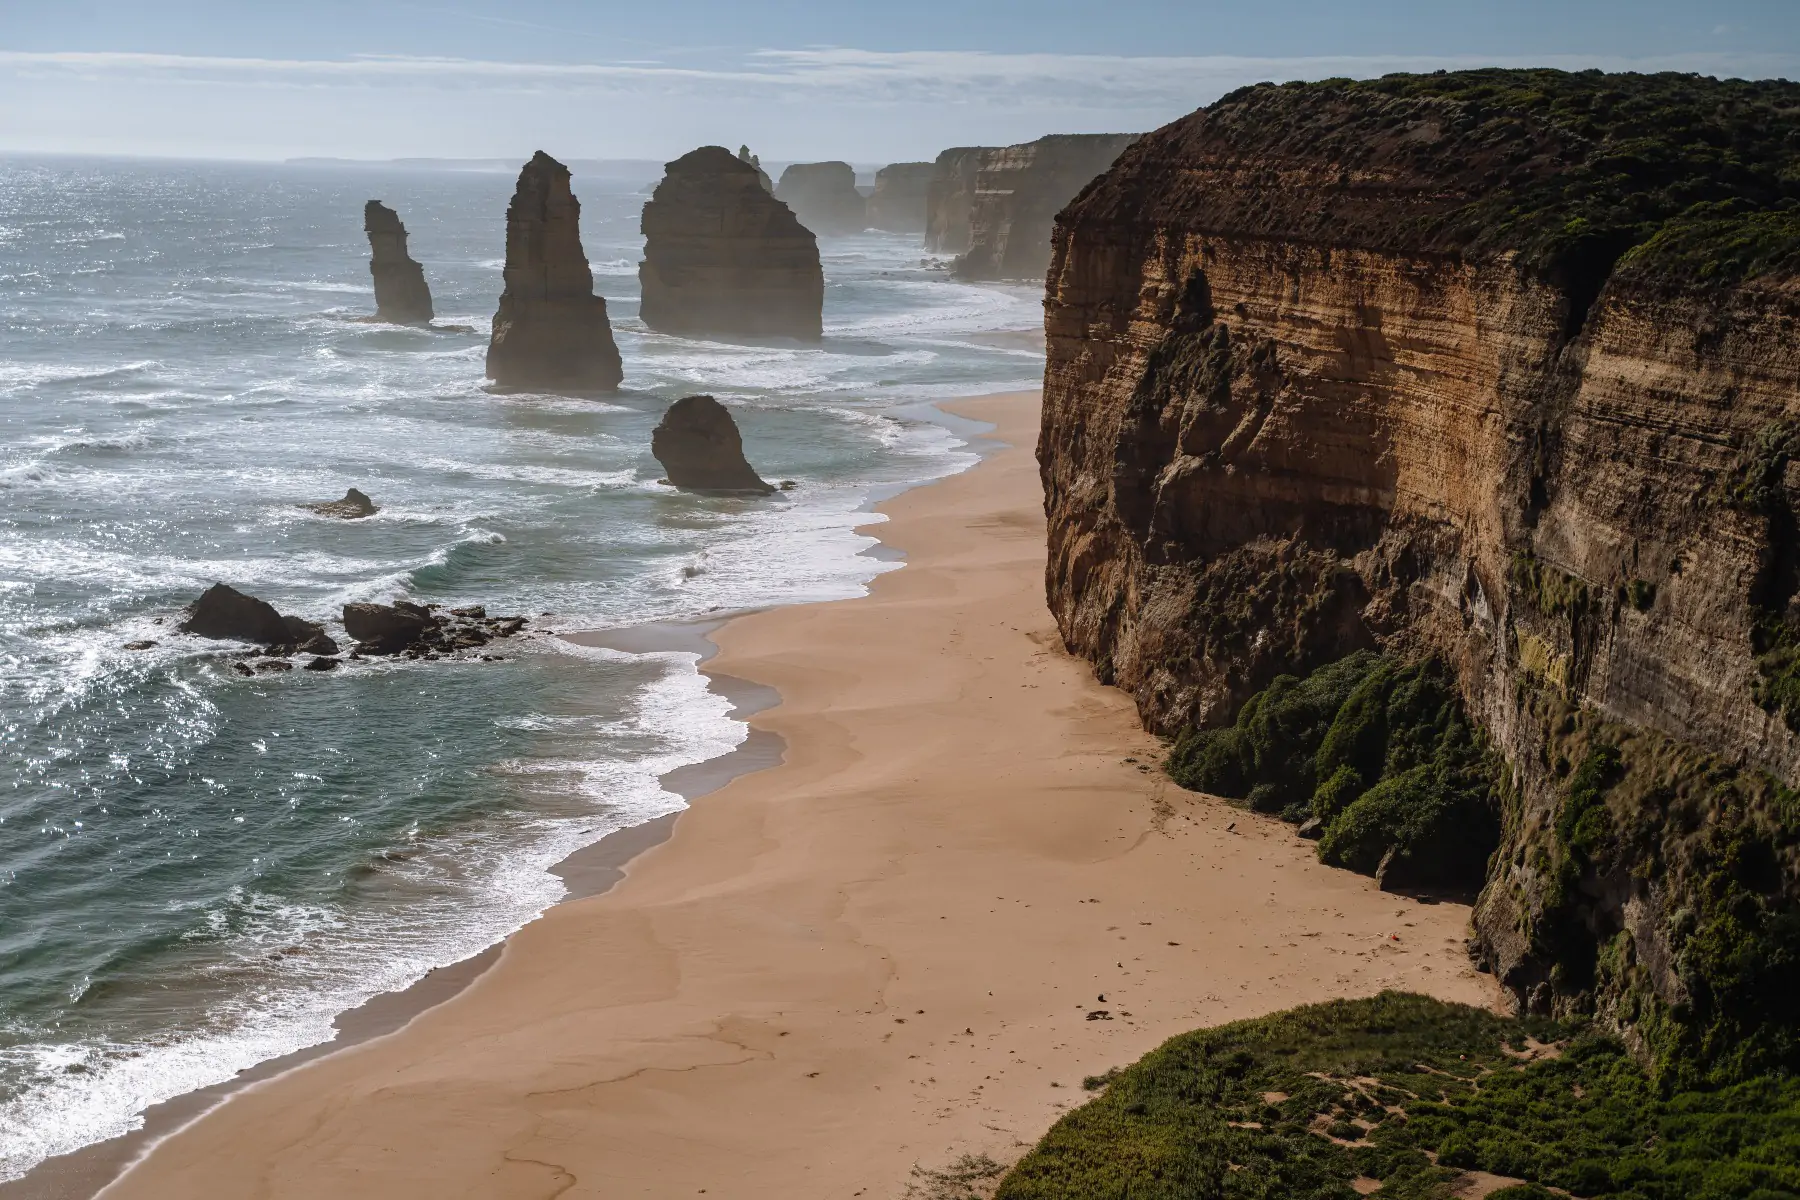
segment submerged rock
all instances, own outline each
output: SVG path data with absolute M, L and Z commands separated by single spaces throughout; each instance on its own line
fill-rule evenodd
M 320 515 L 348 519 L 359 519 L 375 514 L 379 509 L 366 494 L 353 487 L 348 489 L 344 497 L 336 501 L 311 503 L 301 506 Z
M 776 489 L 760 478 L 744 457 L 740 433 L 729 411 L 709 395 L 696 395 L 680 399 L 671 406 L 652 434 L 652 452 L 665 469 L 669 484 L 689 490 L 771 493 Z
M 868 227 L 890 232 L 919 233 L 926 229 L 927 195 L 937 164 L 925 162 L 890 164 L 877 171 L 873 190 L 866 203 L 865 219 Z
M 374 199 L 365 204 L 365 229 L 371 248 L 370 270 L 373 279 L 378 319 L 403 324 L 429 324 L 434 315 L 431 296 L 420 265 L 410 257 L 407 247 L 407 232 L 395 211 Z
M 803 226 L 815 233 L 842 234 L 859 232 L 866 227 L 866 200 L 856 187 L 854 168 L 841 160 L 816 163 L 792 164 L 785 169 L 774 192 L 775 197 L 788 205 Z
M 616 389 L 622 380 L 621 359 L 612 335 L 604 299 L 594 295 L 591 270 L 580 241 L 579 222 L 580 206 L 570 187 L 570 173 L 564 165 L 540 151 L 523 167 L 507 216 L 505 287 L 494 319 L 486 363 L 488 377 L 504 388 L 584 392 Z
M 382 656 L 403 655 L 414 658 L 435 658 L 458 651 L 478 648 L 495 639 L 513 636 L 523 630 L 528 622 L 522 617 L 489 618 L 480 606 L 443 612 L 438 606 L 399 601 L 391 605 L 361 603 L 344 605 L 343 620 L 347 633 L 357 640 L 353 657 L 360 655 Z
M 757 168 L 717 146 L 708 145 L 667 164 L 666 174 L 642 212 L 642 231 L 646 237 L 645 258 L 639 269 L 642 297 L 641 317 L 650 328 L 677 335 L 784 336 L 816 341 L 822 336 L 823 281 L 816 239 L 787 206 L 761 188 Z

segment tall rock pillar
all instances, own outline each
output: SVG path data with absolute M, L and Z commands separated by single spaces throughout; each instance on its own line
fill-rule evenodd
M 407 245 L 407 232 L 395 211 L 374 199 L 365 204 L 365 229 L 371 248 L 370 266 L 377 306 L 376 319 L 402 324 L 429 324 L 434 315 L 431 296 L 420 265 L 409 256 Z
M 612 335 L 604 299 L 594 295 L 592 275 L 578 232 L 580 207 L 570 188 L 570 171 L 540 150 L 523 168 L 508 212 L 503 293 L 496 313 L 486 363 L 488 376 L 504 389 L 578 391 L 616 390 L 622 379 L 621 359 Z

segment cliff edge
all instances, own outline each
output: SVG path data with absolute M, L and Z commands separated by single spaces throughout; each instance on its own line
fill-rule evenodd
M 1039 451 L 1050 531 L 1047 597 L 1069 648 L 1135 697 L 1146 726 L 1179 738 L 1174 768 L 1304 825 L 1329 860 L 1378 873 L 1435 852 L 1425 829 L 1460 828 L 1461 892 L 1478 896 L 1472 952 L 1528 1011 L 1596 1014 L 1665 1071 L 1725 1078 L 1800 1062 L 1800 1037 L 1786 998 L 1800 985 L 1800 547 L 1800 84 L 1683 77 L 1494 70 L 1243 89 L 1136 142 L 1058 216 L 1047 283 L 1045 404 Z
M 948 198 L 946 219 L 967 199 L 967 237 L 943 237 L 943 249 L 962 241 L 953 273 L 964 280 L 1041 279 L 1050 263 L 1052 226 L 1057 213 L 1094 178 L 1106 170 L 1137 136 L 1121 134 L 1050 135 L 1018 146 L 981 149 L 972 156 L 951 158 L 943 194 Z

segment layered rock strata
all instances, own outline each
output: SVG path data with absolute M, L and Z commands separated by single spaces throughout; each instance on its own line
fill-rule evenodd
M 866 199 L 856 188 L 854 168 L 841 160 L 816 163 L 792 164 L 784 170 L 774 192 L 776 198 L 789 206 L 803 226 L 816 234 L 838 235 L 859 232 L 866 227 Z
M 867 200 L 865 217 L 869 228 L 898 233 L 922 233 L 926 228 L 927 199 L 930 185 L 936 171 L 935 163 L 891 163 L 876 172 L 873 189 Z
M 976 179 L 982 156 L 991 150 L 983 147 L 959 147 L 942 151 L 935 160 L 926 190 L 926 221 L 924 248 L 930 252 L 949 255 L 960 255 L 969 249 Z
M 1447 663 L 1469 713 L 1503 761 L 1498 843 L 1478 887 L 1474 951 L 1526 1009 L 1596 1013 L 1669 1069 L 1738 1074 L 1800 1060 L 1789 996 L 1800 979 L 1800 708 L 1800 153 L 1793 142 L 1800 87 L 1679 77 L 1499 72 L 1246 89 L 1142 139 L 1059 216 L 1046 291 L 1047 362 L 1040 454 L 1050 532 L 1047 596 L 1068 647 L 1134 696 L 1147 726 L 1167 733 L 1222 725 L 1280 674 L 1305 676 L 1363 647 Z M 1731 146 L 1736 169 L 1720 171 L 1713 146 Z
M 523 167 L 507 216 L 505 287 L 494 319 L 487 359 L 487 376 L 502 388 L 562 392 L 613 391 L 622 381 L 621 359 L 612 335 L 604 299 L 593 294 L 593 277 L 579 237 L 580 204 L 571 190 L 569 170 L 541 150 Z
M 823 279 L 816 239 L 787 206 L 762 189 L 756 168 L 718 146 L 699 148 L 672 162 L 642 213 L 642 230 L 647 242 L 639 273 L 642 292 L 641 319 L 655 331 L 689 336 L 786 337 L 817 341 L 822 335 Z
M 729 411 L 711 396 L 697 395 L 681 398 L 670 407 L 652 434 L 652 452 L 667 472 L 667 483 L 686 490 L 771 493 L 776 489 L 760 478 L 745 457 L 739 430 Z
M 969 204 L 967 241 L 952 270 L 960 278 L 971 280 L 1042 279 L 1050 263 L 1052 226 L 1057 213 L 1083 188 L 1109 167 L 1137 135 L 1098 134 L 1094 135 L 1052 135 L 1025 144 L 981 151 L 975 161 Z
M 370 270 L 373 280 L 378 319 L 399 324 L 429 324 L 434 316 L 431 295 L 420 264 L 410 257 L 407 245 L 407 232 L 396 212 L 378 201 L 370 200 L 365 206 L 365 229 L 371 248 Z

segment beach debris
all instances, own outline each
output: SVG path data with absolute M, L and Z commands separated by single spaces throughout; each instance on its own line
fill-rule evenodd
M 367 495 L 354 487 L 350 487 L 341 500 L 309 503 L 300 506 L 319 515 L 351 520 L 365 518 L 381 510 Z
M 1105 1020 L 1109 1021 L 1113 1019 L 1112 1014 L 1107 1010 L 1101 1009 L 1098 1009 L 1087 1012 L 1086 1017 L 1087 1021 L 1094 1021 Z
M 776 489 L 759 477 L 744 456 L 740 433 L 729 411 L 710 395 L 693 395 L 678 400 L 667 410 L 652 435 L 651 451 L 667 472 L 667 483 L 683 490 L 769 494 Z
M 495 639 L 514 636 L 524 630 L 528 623 L 526 617 L 487 617 L 484 605 L 447 610 L 436 604 L 419 604 L 401 600 L 389 605 L 361 603 L 346 604 L 342 610 L 346 632 L 356 640 L 355 654 L 375 656 L 403 656 L 415 659 L 434 660 L 460 651 L 478 649 Z
M 185 618 L 177 627 L 179 631 L 210 639 L 244 641 L 279 649 L 285 653 L 300 651 L 322 654 L 335 654 L 339 649 L 319 624 L 279 613 L 271 604 L 217 582 L 188 607 Z

